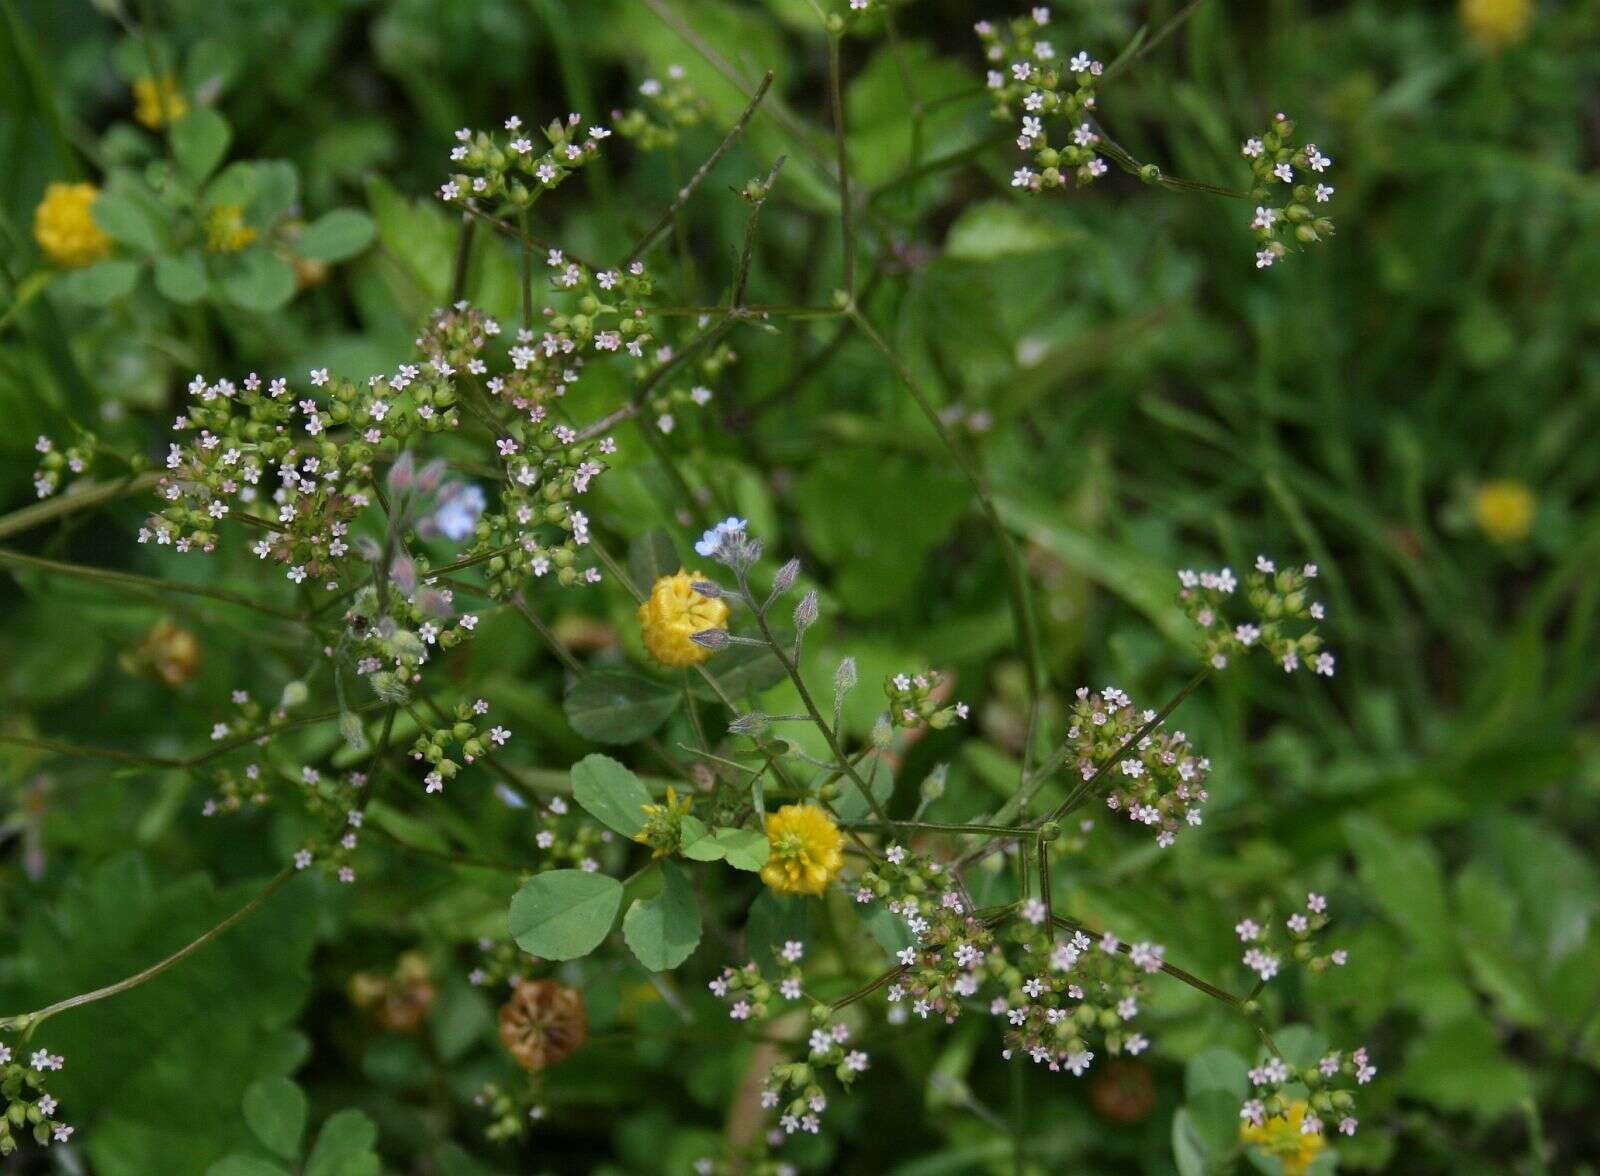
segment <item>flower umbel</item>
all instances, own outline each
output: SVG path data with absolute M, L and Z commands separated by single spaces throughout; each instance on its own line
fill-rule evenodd
M 820 896 L 831 879 L 839 873 L 843 864 L 842 837 L 832 818 L 820 807 L 812 805 L 786 805 L 767 818 L 766 831 L 770 847 L 768 863 L 761 870 L 762 881 L 778 892 Z
M 638 616 L 646 649 L 661 664 L 671 667 L 686 667 L 703 663 L 711 656 L 711 650 L 691 641 L 693 634 L 708 629 L 726 629 L 730 610 L 724 601 L 707 597 L 694 590 L 693 585 L 705 579 L 700 573 L 681 571 L 674 575 L 661 577 L 655 582 L 647 599 L 639 608 Z
M 57 265 L 68 268 L 84 267 L 102 259 L 110 253 L 112 240 L 92 219 L 92 207 L 100 192 L 98 187 L 89 183 L 58 183 L 50 184 L 35 211 L 33 236 L 46 256 Z

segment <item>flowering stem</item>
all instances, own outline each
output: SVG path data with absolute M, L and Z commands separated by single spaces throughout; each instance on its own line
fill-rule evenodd
M 745 108 L 721 143 L 683 187 L 679 189 L 676 197 L 656 223 L 640 240 L 620 264 L 623 269 L 642 256 L 662 233 L 671 225 L 679 212 L 715 166 L 740 137 L 746 126 L 766 95 L 774 79 L 774 73 L 769 70 L 764 75 L 761 82 Z
M 1012 827 L 996 825 L 963 823 L 940 823 L 913 821 L 901 821 L 896 824 L 900 829 L 923 832 L 958 834 L 984 834 L 999 837 L 1024 837 L 1031 831 L 1029 826 Z M 847 829 L 875 829 L 881 827 L 875 822 L 848 822 L 843 827 Z
M 981 472 L 973 461 L 957 444 L 937 412 L 898 355 L 881 336 L 857 306 L 847 308 L 850 319 L 874 347 L 884 356 L 934 429 L 975 493 L 997 539 L 1008 570 L 1011 607 L 1020 650 L 1026 667 L 1029 701 L 1036 699 L 1044 681 L 1037 636 L 1025 571 L 1012 536 L 1000 518 Z
M 99 483 L 78 483 L 70 491 L 0 516 L 0 539 L 5 539 L 41 524 L 83 510 L 92 508 L 126 495 L 142 492 L 157 485 L 162 475 L 156 471 L 147 471 L 114 481 Z
M 51 574 L 63 575 L 110 585 L 118 585 L 159 593 L 175 593 L 193 595 L 243 607 L 272 616 L 296 622 L 304 619 L 300 613 L 263 602 L 223 589 L 150 577 L 139 574 L 98 568 L 46 559 L 0 548 L 0 563 L 9 563 Z
M 1239 997 L 1163 960 L 1160 966 L 1161 971 L 1218 1000 L 1242 1011 L 1245 1001 Z M 1092 934 L 1083 924 L 1072 918 L 1060 915 L 1051 917 L 1053 922 L 1058 927 L 1088 935 Z M 1125 954 L 1130 952 L 1132 945 L 1118 942 L 1117 950 Z
M 527 212 L 524 210 L 519 213 L 519 224 L 522 234 L 519 244 L 519 258 L 522 316 L 522 325 L 525 330 L 532 330 L 533 323 L 532 274 L 532 254 L 531 245 L 527 235 Z
M 6 744 L 78 758 L 101 759 L 133 765 L 162 768 L 181 768 L 185 766 L 185 761 L 168 757 L 149 755 L 112 748 L 85 746 L 45 737 L 29 736 L 0 732 L 0 744 Z
M 895 826 L 869 787 L 861 778 L 853 762 L 844 753 L 832 728 L 823 717 L 813 699 L 801 673 L 773 633 L 766 619 L 764 610 L 755 601 L 743 572 L 739 570 L 738 579 L 742 594 L 763 636 L 794 685 L 812 721 L 822 735 L 835 759 L 855 786 L 880 824 L 892 833 Z
M 1198 192 L 1237 199 L 1250 199 L 1250 193 L 1237 189 L 1169 176 L 1157 168 L 1155 178 L 1150 181 L 1169 190 Z M 1146 165 L 1142 164 L 1106 134 L 1102 125 L 1099 145 L 1101 150 L 1126 172 L 1143 177 L 1142 170 Z
M 754 88 L 741 74 L 690 26 L 663 0 L 642 0 L 655 16 L 676 33 L 683 41 L 748 99 L 753 96 Z M 827 167 L 826 155 L 810 137 L 805 126 L 800 123 L 778 98 L 775 97 L 761 108 L 762 112 L 780 124 L 788 135 L 806 150 L 826 173 Z
M 188 768 L 200 766 L 231 751 L 284 731 L 310 726 L 339 719 L 346 712 L 335 710 L 273 724 L 219 742 L 215 747 L 179 762 L 177 766 Z M 359 713 L 373 710 L 383 705 L 379 700 L 374 700 L 349 708 L 353 712 Z
M 152 979 L 218 937 L 257 909 L 297 872 L 293 867 L 288 867 L 275 876 L 264 888 L 240 908 L 191 942 L 152 966 L 110 985 L 71 997 L 32 1012 L 0 1019 L 0 1028 L 21 1030 L 25 1042 L 44 1021 L 59 1013 L 117 995 Z

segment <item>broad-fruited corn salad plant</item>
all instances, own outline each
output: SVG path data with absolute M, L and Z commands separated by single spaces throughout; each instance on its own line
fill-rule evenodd
M 952 250 L 1005 252 L 1048 230 L 1018 211 L 1144 184 L 1204 203 L 1256 282 L 1292 281 L 1306 251 L 1330 249 L 1338 174 L 1323 132 L 1272 108 L 1232 131 L 1232 176 L 1192 181 L 1118 143 L 1118 99 L 1201 5 L 1192 2 L 1114 42 L 1103 19 L 1036 6 L 975 20 L 964 60 L 933 60 L 900 32 L 918 0 L 805 0 L 773 19 L 820 54 L 819 117 L 806 118 L 756 52 L 730 54 L 672 0 L 631 5 L 672 32 L 683 61 L 633 77 L 629 106 L 499 113 L 443 142 L 431 197 L 412 206 L 375 180 L 372 199 L 429 244 L 405 259 L 437 305 L 390 303 L 382 348 L 345 337 L 299 366 L 257 371 L 220 361 L 250 348 L 206 346 L 207 312 L 242 338 L 370 245 L 374 222 L 351 209 L 305 217 L 288 162 L 231 163 L 222 100 L 240 85 L 238 60 L 111 1 L 133 119 L 88 155 L 99 177 L 51 182 L 30 225 L 43 269 L 83 314 L 149 293 L 143 313 L 193 327 L 156 452 L 69 410 L 36 439 L 35 504 L 0 518 L 0 565 L 40 590 L 156 599 L 169 612 L 121 654 L 122 671 L 181 689 L 199 676 L 209 624 L 249 652 L 206 670 L 205 724 L 148 716 L 148 738 L 123 746 L 6 721 L 0 744 L 27 773 L 74 762 L 111 790 L 162 782 L 133 838 L 196 819 L 238 850 L 214 863 L 236 886 L 156 894 L 138 864 L 113 863 L 78 888 L 58 927 L 29 930 L 35 950 L 64 956 L 24 988 L 49 998 L 0 1016 L 0 1154 L 84 1150 L 104 1172 L 140 1171 L 172 1145 L 171 1171 L 362 1173 L 415 1145 L 415 1122 L 351 1094 L 306 1146 L 307 1097 L 287 1076 L 308 1056 L 278 995 L 319 938 L 350 936 L 319 969 L 346 1010 L 341 1038 L 381 1034 L 361 1068 L 455 1139 L 428 1171 L 543 1171 L 563 1124 L 638 1111 L 681 1050 L 711 1049 L 685 1074 L 704 1122 L 652 1161 L 664 1170 L 764 1174 L 833 1170 L 918 1097 L 971 1121 L 965 1156 L 938 1170 L 1053 1170 L 1061 1151 L 1040 1125 L 1060 1099 L 1092 1102 L 1106 1130 L 1143 1131 L 1168 1034 L 1190 1060 L 1181 1102 L 1157 1117 L 1177 1170 L 1303 1173 L 1383 1160 L 1359 1135 L 1381 1051 L 1305 1019 L 1306 993 L 1363 963 L 1339 922 L 1340 875 L 1278 862 L 1275 883 L 1208 917 L 1209 948 L 1173 948 L 1140 902 L 1187 899 L 1182 843 L 1198 838 L 1240 755 L 1215 753 L 1184 712 L 1209 692 L 1239 706 L 1241 674 L 1292 682 L 1308 714 L 1324 714 L 1341 634 L 1316 546 L 1170 570 L 1141 607 L 1188 654 L 1168 667 L 1177 689 L 1088 681 L 1051 635 L 1065 606 L 986 468 L 992 413 L 964 399 L 964 347 L 997 363 L 977 321 L 915 322 L 923 243 L 974 182 L 992 190 L 951 232 Z M 139 1069 L 162 1067 L 163 987 L 187 974 L 178 1033 L 276 1061 L 241 1093 L 201 1064 L 184 1082 L 218 1089 L 248 1131 L 215 1155 L 147 1132 L 51 1093 L 58 1070 L 90 1070 L 111 1105 L 123 1048 L 69 1032 L 75 1017 L 135 1040 Z M 797 536 L 781 502 L 789 458 L 755 450 L 723 462 L 723 434 L 792 401 L 853 342 L 851 374 L 920 442 L 818 470 L 829 505 Z M 898 660 L 836 613 L 891 614 L 904 598 L 875 599 L 874 560 L 925 561 L 924 513 L 943 530 L 971 510 L 926 588 L 979 603 L 983 629 L 933 626 Z M 17 545 L 135 503 L 136 571 Z M 567 233 L 551 209 L 636 176 L 670 178 L 641 186 L 637 231 Z M 729 376 L 785 349 L 793 376 L 735 405 Z M 690 218 L 720 191 L 743 208 L 737 236 L 696 240 Z M 847 444 L 861 422 L 809 399 L 824 424 L 801 445 Z M 102 952 L 92 987 L 49 987 L 79 949 Z M 800 284 L 782 294 L 762 267 L 780 251 L 801 256 Z M 1528 524 L 1512 486 L 1484 508 L 1502 529 Z M 1073 345 L 1034 341 L 1024 365 L 1075 363 Z M 909 115 L 884 124 L 870 108 L 880 90 L 901 90 Z M 997 651 L 1000 680 L 964 673 L 971 645 Z M 875 549 L 830 514 L 856 512 L 883 534 Z M 331 1067 L 347 1041 L 316 1042 L 309 1065 Z M 400 954 L 362 946 L 400 928 L 410 943 Z M 710 85 L 736 90 L 741 109 L 726 121 Z M 73 931 L 104 924 L 120 956 Z M 600 1076 L 645 1059 L 620 1091 Z M 1132 903 L 1117 895 L 1131 870 L 1147 880 Z M 559 689 L 559 712 L 530 704 Z

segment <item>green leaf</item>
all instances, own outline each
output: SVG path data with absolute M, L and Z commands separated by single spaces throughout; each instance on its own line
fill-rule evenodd
M 318 219 L 305 230 L 296 245 L 297 252 L 303 257 L 329 262 L 343 261 L 364 250 L 374 239 L 376 228 L 371 218 L 363 212 L 353 209 L 340 209 L 328 213 Z
M 1441 955 L 1449 950 L 1452 930 L 1442 869 L 1435 849 L 1420 840 L 1402 838 L 1372 817 L 1352 813 L 1343 820 L 1344 833 L 1357 862 L 1359 876 L 1371 901 L 1388 915 L 1419 946 Z
M 734 645 L 718 653 L 705 668 L 721 689 L 722 693 L 734 699 L 757 695 L 786 679 L 786 674 L 781 663 L 771 649 L 764 646 Z M 712 699 L 719 697 L 709 684 L 697 677 L 692 680 L 692 688 L 697 697 Z M 779 642 L 792 640 L 792 631 L 776 632 Z
M 1032 206 L 1026 207 L 997 199 L 969 205 L 948 231 L 945 244 L 945 256 L 953 258 L 974 261 L 991 261 L 1001 258 L 1056 249 L 1082 241 L 1085 237 L 1082 231 L 1057 223 Z
M 256 191 L 247 208 L 248 219 L 256 225 L 269 226 L 291 209 L 298 198 L 299 188 L 298 174 L 293 164 L 282 160 L 266 160 L 255 163 Z
M 1180 1108 L 1175 1114 L 1172 1122 L 1171 1137 L 1174 1160 L 1180 1176 L 1208 1176 L 1206 1144 L 1196 1128 L 1192 1118 L 1186 1109 Z
M 596 743 L 625 744 L 644 738 L 660 727 L 678 706 L 682 694 L 674 687 L 630 673 L 602 670 L 585 675 L 576 682 L 565 699 L 565 712 L 572 727 L 579 734 Z
M 207 292 L 207 278 L 202 257 L 193 251 L 177 256 L 163 256 L 156 259 L 154 270 L 156 288 L 166 297 L 185 306 L 204 299 Z
M 712 836 L 703 822 L 691 815 L 685 815 L 681 821 L 682 840 L 680 852 L 684 857 L 698 861 L 711 861 L 722 860 L 725 855 L 725 847 Z
M 230 261 L 221 278 L 221 286 L 228 299 L 241 308 L 267 314 L 280 309 L 292 299 L 296 290 L 295 274 L 291 265 L 263 245 L 246 250 Z
M 758 871 L 766 864 L 770 849 L 770 844 L 765 834 L 757 830 L 724 827 L 712 830 L 712 838 L 721 849 L 722 855 L 733 868 L 748 871 Z
M 1243 1101 L 1248 1091 L 1248 1063 L 1232 1050 L 1222 1047 L 1210 1047 L 1189 1060 L 1185 1074 L 1185 1092 L 1191 1100 L 1204 1091 L 1220 1090 L 1232 1097 L 1236 1104 Z
M 92 1108 L 95 1130 L 82 1132 L 87 1171 L 103 1176 L 204 1172 L 218 1158 L 256 1146 L 240 1111 L 246 1089 L 260 1079 L 289 1074 L 304 1061 L 307 1045 L 294 1028 L 311 990 L 311 946 L 328 926 L 327 886 L 318 879 L 301 875 L 278 891 L 232 934 L 221 936 L 180 966 L 111 1000 L 84 1006 L 50 1022 L 47 1044 L 70 1059 L 66 1069 L 51 1077 L 51 1091 L 68 1107 Z M 123 856 L 80 870 L 64 884 L 54 909 L 36 903 L 13 927 L 13 949 L 32 964 L 6 981 L 8 1005 L 36 1008 L 65 993 L 85 991 L 170 954 L 239 909 L 260 891 L 265 879 L 257 878 L 220 889 L 202 875 L 158 883 L 135 856 Z M 94 1065 L 72 1066 L 72 1057 L 95 1058 Z
M 227 205 L 236 205 L 247 208 L 253 203 L 261 186 L 261 173 L 256 164 L 248 161 L 237 161 L 224 168 L 205 189 L 204 201 L 208 206 Z
M 304 1170 L 304 1176 L 377 1176 L 381 1169 L 379 1158 L 373 1150 L 377 1140 L 377 1128 L 365 1114 L 355 1108 L 336 1112 L 323 1125 Z
M 591 754 L 573 766 L 570 772 L 574 797 L 585 810 L 608 827 L 631 838 L 642 830 L 647 820 L 642 807 L 652 802 L 649 792 L 633 773 L 615 760 L 603 755 Z
M 662 577 L 676 574 L 683 566 L 670 533 L 658 526 L 633 540 L 629 545 L 628 560 L 629 575 L 640 592 L 648 595 L 655 581 Z
M 623 898 L 622 883 L 604 874 L 568 869 L 540 873 L 522 886 L 512 900 L 509 915 L 509 933 L 525 951 L 545 959 L 562 960 L 577 958 L 594 950 L 608 935 Z
M 1225 1151 L 1238 1139 L 1240 1098 L 1223 1089 L 1209 1088 L 1190 1096 L 1186 1104 L 1196 1136 L 1202 1141 L 1207 1151 L 1214 1154 Z
M 91 212 L 94 222 L 115 241 L 141 253 L 157 254 L 162 248 L 162 231 L 159 223 L 137 198 L 129 193 L 126 185 L 119 185 L 102 192 L 93 202 Z
M 854 780 L 845 775 L 838 783 L 840 793 L 833 805 L 834 811 L 839 819 L 846 822 L 863 820 L 872 814 L 872 809 Z M 880 807 L 886 808 L 894 792 L 894 779 L 891 770 L 881 761 L 869 766 L 864 762 L 857 774 L 869 784 L 871 794 L 877 801 Z
M 126 259 L 109 259 L 85 268 L 75 270 L 62 277 L 54 286 L 66 299 L 92 306 L 105 306 L 117 301 L 131 293 L 137 283 L 141 268 L 140 263 Z
M 1526 1069 L 1502 1053 L 1493 1025 L 1482 1015 L 1475 1012 L 1431 1029 L 1409 1047 L 1399 1079 L 1404 1091 L 1447 1112 L 1472 1112 L 1487 1122 L 1511 1111 L 1533 1092 L 1533 1084 Z
M 208 107 L 196 107 L 170 127 L 169 136 L 174 156 L 180 167 L 194 183 L 199 184 L 205 181 L 221 163 L 231 139 L 231 130 L 220 114 Z
M 292 1160 L 298 1156 L 307 1115 L 307 1101 L 305 1095 L 294 1082 L 281 1076 L 259 1081 L 247 1089 L 243 1101 L 243 1112 L 246 1123 L 268 1150 L 285 1159 Z
M 682 868 L 671 860 L 660 862 L 663 881 L 662 889 L 655 898 L 635 901 L 622 922 L 624 938 L 633 953 L 648 970 L 659 972 L 675 967 L 690 956 L 701 939 L 701 918 L 694 890 Z
M 228 1156 L 210 1165 L 206 1170 L 206 1176 L 289 1176 L 288 1170 L 275 1163 L 252 1155 L 240 1153 Z

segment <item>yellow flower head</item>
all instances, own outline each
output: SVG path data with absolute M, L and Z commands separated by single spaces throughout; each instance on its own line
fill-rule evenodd
M 245 221 L 242 207 L 235 204 L 213 206 L 207 214 L 205 224 L 207 250 L 217 253 L 235 253 L 241 251 L 254 242 L 257 236 L 257 230 Z
M 646 650 L 661 664 L 671 667 L 685 667 L 702 663 L 711 656 L 711 651 L 694 643 L 690 638 L 693 633 L 708 629 L 725 629 L 730 615 L 728 605 L 720 599 L 706 597 L 693 590 L 692 584 L 705 578 L 700 573 L 681 571 L 676 574 L 659 578 L 652 587 L 649 597 L 639 608 L 638 617 Z
M 1472 504 L 1473 517 L 1479 528 L 1488 538 L 1500 543 L 1512 543 L 1526 539 L 1530 533 L 1534 512 L 1534 497 L 1529 488 L 1521 482 L 1513 479 L 1495 479 L 1483 483 L 1478 489 Z
M 142 125 L 152 130 L 158 130 L 180 119 L 188 112 L 189 104 L 178 88 L 174 75 L 166 74 L 159 78 L 141 77 L 133 83 L 135 102 L 135 118 Z
M 653 847 L 653 857 L 658 858 L 676 853 L 683 843 L 682 818 L 689 814 L 692 806 L 692 797 L 685 795 L 680 801 L 674 788 L 668 785 L 664 803 L 649 803 L 641 806 L 646 822 L 639 832 L 633 835 L 633 840 Z
M 46 256 L 57 265 L 70 268 L 87 266 L 109 255 L 112 240 L 94 221 L 91 214 L 92 207 L 99 194 L 99 189 L 91 183 L 56 183 L 49 184 L 34 216 L 34 236 Z
M 1272 1116 L 1259 1126 L 1246 1122 L 1240 1128 L 1241 1141 L 1279 1159 L 1285 1176 L 1302 1176 L 1326 1146 L 1322 1133 L 1302 1133 L 1302 1127 L 1308 1108 L 1307 1101 L 1297 1100 L 1291 1104 L 1286 1116 Z
M 765 828 L 769 843 L 769 859 L 760 872 L 762 881 L 778 892 L 820 896 L 831 879 L 838 874 L 843 865 L 842 836 L 830 816 L 820 806 L 803 805 L 786 805 L 767 817 Z
M 1484 48 L 1491 51 L 1497 51 L 1518 43 L 1525 37 L 1533 15 L 1533 0 L 1460 0 L 1460 16 L 1467 33 Z

